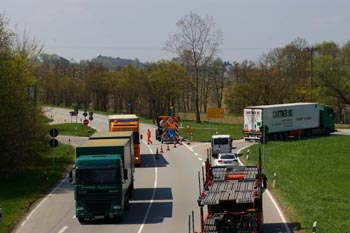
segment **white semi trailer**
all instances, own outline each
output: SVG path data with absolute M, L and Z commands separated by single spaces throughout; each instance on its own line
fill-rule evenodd
M 318 103 L 291 103 L 287 104 L 268 105 L 254 106 L 249 106 L 244 109 L 244 119 L 243 132 L 245 140 L 259 140 L 263 142 L 271 139 L 276 140 L 286 139 L 290 137 L 312 136 L 317 135 L 328 135 L 335 130 L 334 122 L 335 116 L 333 109 L 328 106 L 321 105 Z

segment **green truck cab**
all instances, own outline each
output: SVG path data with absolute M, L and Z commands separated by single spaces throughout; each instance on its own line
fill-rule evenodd
M 130 199 L 134 188 L 134 178 L 133 174 L 134 168 L 134 162 L 133 155 L 130 144 L 130 139 L 100 139 L 96 140 L 89 140 L 76 148 L 76 159 L 74 180 L 74 195 L 76 207 L 76 217 L 82 224 L 86 221 L 102 217 L 110 219 L 122 220 L 125 215 L 128 208 Z

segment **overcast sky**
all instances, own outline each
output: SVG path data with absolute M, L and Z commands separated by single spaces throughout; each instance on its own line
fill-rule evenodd
M 350 0 L 0 0 L 0 12 L 8 19 L 10 28 L 19 34 L 26 30 L 38 43 L 43 45 L 45 53 L 57 54 L 68 59 L 80 60 L 93 58 L 99 55 L 132 59 L 138 58 L 142 62 L 150 62 L 170 59 L 176 55 L 162 50 L 170 35 L 180 32 L 175 23 L 189 12 L 195 13 L 203 17 L 208 16 L 213 17 L 215 28 L 223 31 L 223 43 L 217 56 L 226 61 L 241 61 L 245 59 L 256 61 L 263 54 L 275 48 L 285 46 L 299 37 L 306 40 L 311 45 L 325 41 L 333 41 L 341 46 L 350 40 Z

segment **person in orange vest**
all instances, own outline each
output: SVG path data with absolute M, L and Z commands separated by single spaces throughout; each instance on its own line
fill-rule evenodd
M 147 144 L 151 144 L 150 143 L 152 144 L 153 143 L 151 139 L 151 133 L 150 129 L 147 129 Z

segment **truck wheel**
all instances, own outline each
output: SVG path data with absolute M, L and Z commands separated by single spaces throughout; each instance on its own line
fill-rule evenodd
M 125 212 L 128 211 L 129 207 L 129 197 L 128 197 L 125 204 L 124 203 L 124 208 Z
M 85 222 L 85 218 L 81 217 L 79 217 L 78 220 L 81 224 L 84 224 Z
M 115 223 L 119 223 L 123 221 L 125 219 L 121 216 L 115 216 L 113 219 L 113 220 Z
M 269 139 L 268 137 L 265 137 L 265 140 L 264 137 L 261 137 L 260 139 L 260 143 L 263 144 L 267 144 Z
M 325 131 L 325 135 L 328 136 L 331 134 L 331 129 L 330 128 L 326 128 Z

